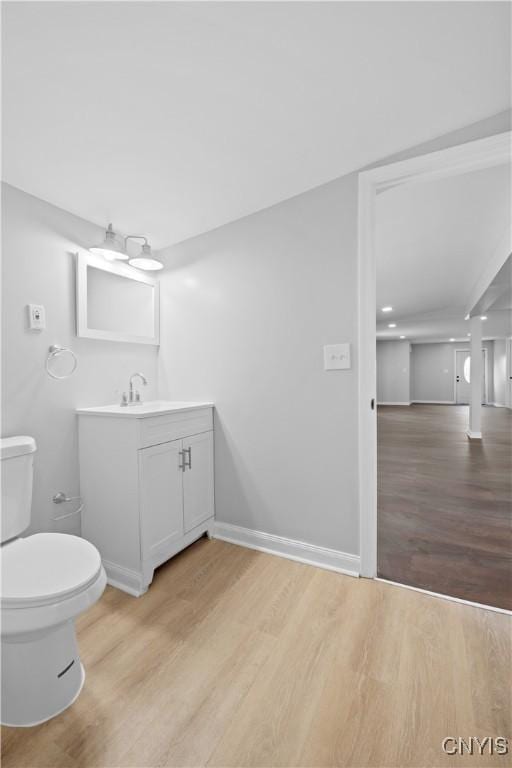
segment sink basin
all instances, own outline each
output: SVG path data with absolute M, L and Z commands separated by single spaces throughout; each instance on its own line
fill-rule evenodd
M 79 408 L 75 411 L 80 414 L 101 415 L 109 415 L 136 418 L 140 418 L 179 411 L 188 411 L 213 406 L 212 402 L 197 402 L 175 401 L 155 400 L 132 406 L 121 406 L 117 404 L 87 408 Z

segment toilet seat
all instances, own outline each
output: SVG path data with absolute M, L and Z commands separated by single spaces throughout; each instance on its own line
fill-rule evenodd
M 84 592 L 97 581 L 102 570 L 101 559 L 97 549 L 87 541 L 79 537 L 61 533 L 39 533 L 11 541 L 1 547 L 1 571 L 2 577 L 0 598 L 2 609 L 25 609 L 58 604 Z

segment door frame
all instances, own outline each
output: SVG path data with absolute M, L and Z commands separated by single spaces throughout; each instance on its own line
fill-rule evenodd
M 359 173 L 358 206 L 358 364 L 359 391 L 358 438 L 360 546 L 360 575 L 374 579 L 377 574 L 377 436 L 376 399 L 376 257 L 375 240 L 377 195 L 391 187 L 434 180 L 491 167 L 510 161 L 511 130 L 493 136 L 364 171 Z M 506 234 L 490 260 L 486 273 L 493 272 L 491 279 L 501 267 L 510 254 L 510 237 Z
M 489 381 L 488 348 L 482 346 L 481 350 L 484 354 L 484 362 L 483 366 L 484 380 L 484 398 L 481 403 L 488 406 L 489 400 L 488 383 Z M 454 351 L 454 356 L 453 395 L 453 400 L 454 404 L 459 404 L 457 400 L 457 356 L 457 352 L 464 352 L 470 355 L 471 350 L 468 348 L 456 348 Z
M 507 337 L 505 349 L 506 353 L 506 375 L 505 404 L 507 408 L 512 409 L 512 337 Z

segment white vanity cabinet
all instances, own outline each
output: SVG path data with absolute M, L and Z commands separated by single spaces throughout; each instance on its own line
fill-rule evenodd
M 160 402 L 125 408 L 117 406 L 78 410 L 81 494 L 84 502 L 82 517 L 82 535 L 99 549 L 110 584 L 138 596 L 145 592 L 152 580 L 154 569 L 205 533 L 212 532 L 214 516 L 213 413 L 212 404 L 177 404 Z

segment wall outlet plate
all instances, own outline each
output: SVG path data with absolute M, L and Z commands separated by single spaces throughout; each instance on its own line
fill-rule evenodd
M 345 370 L 351 368 L 351 354 L 350 343 L 343 343 L 341 344 L 328 345 L 324 346 L 324 366 L 325 370 Z
M 42 330 L 46 328 L 45 309 L 43 305 L 31 304 L 27 304 L 28 320 L 28 326 L 30 330 Z

